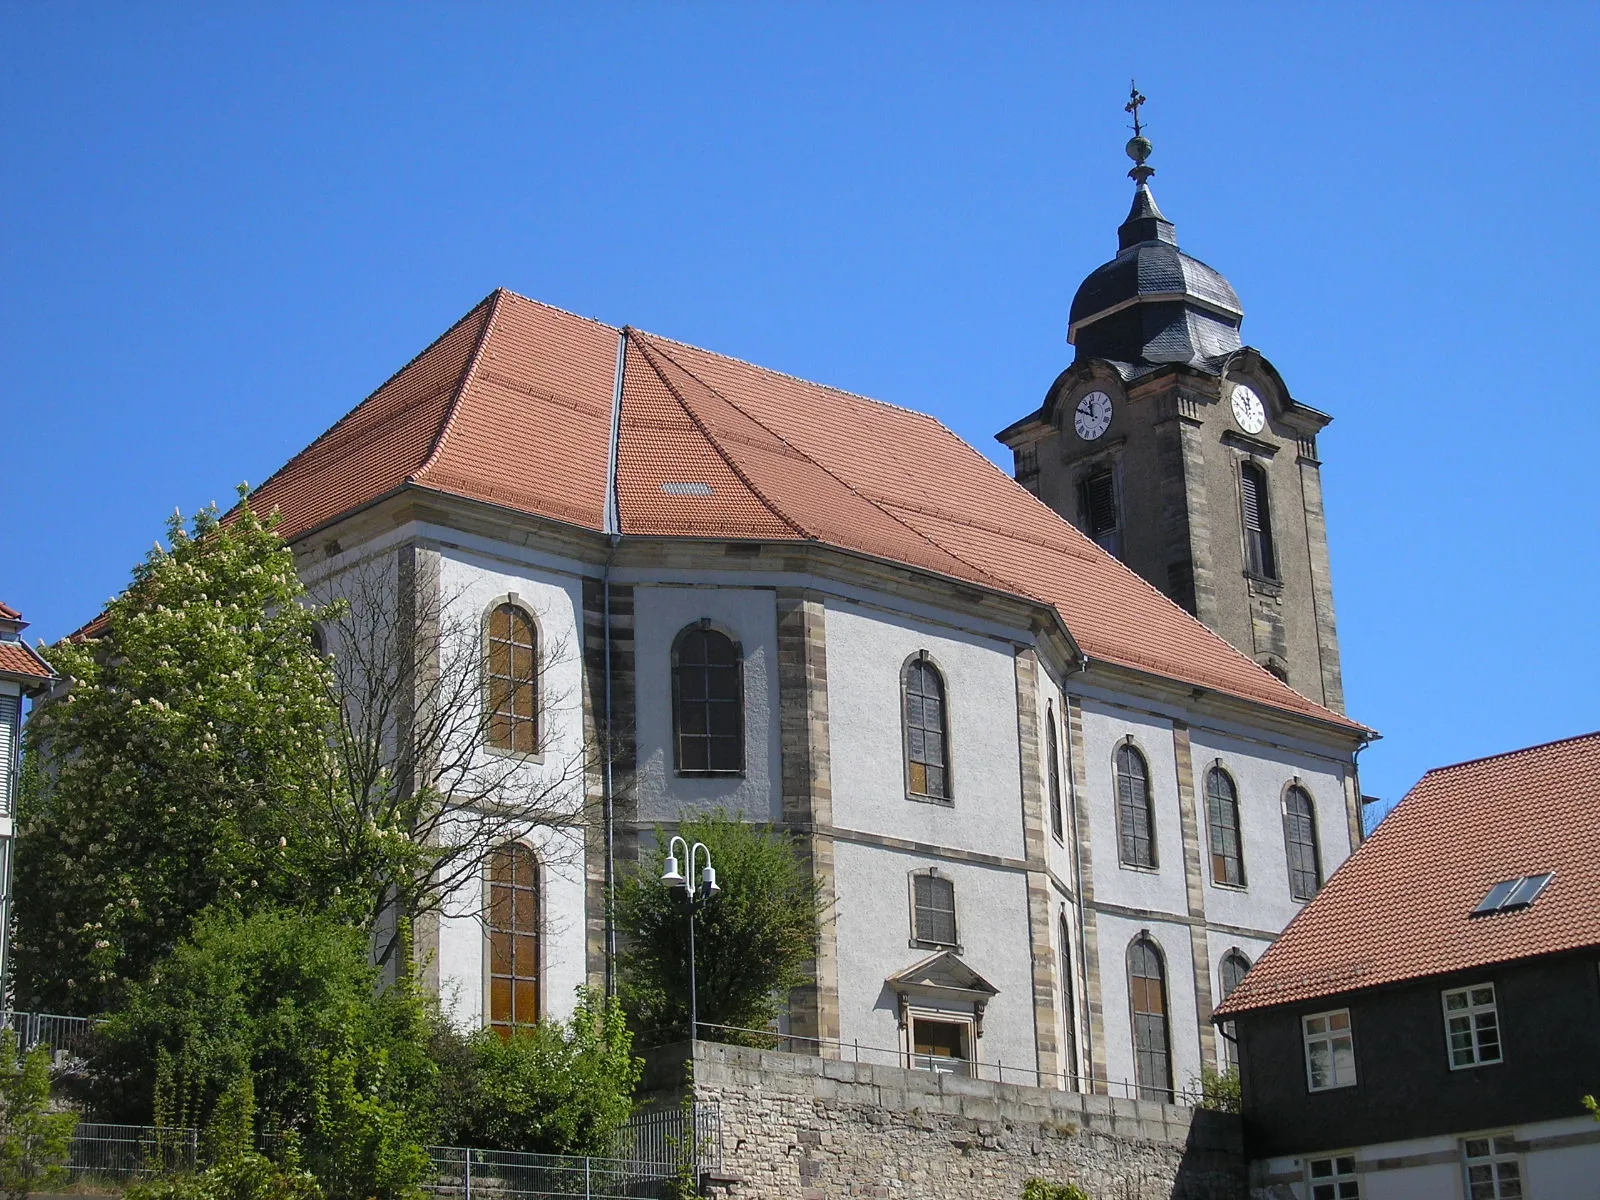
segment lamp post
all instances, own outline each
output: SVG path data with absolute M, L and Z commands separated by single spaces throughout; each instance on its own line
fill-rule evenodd
M 680 885 L 684 888 L 688 903 L 688 943 L 690 998 L 690 1043 L 696 1040 L 698 1029 L 697 998 L 695 970 L 695 915 L 698 907 L 720 892 L 709 849 L 702 843 L 696 842 L 691 847 L 683 837 L 675 834 L 669 842 L 669 853 L 661 881 L 669 885 Z M 703 852 L 705 864 L 700 876 L 700 887 L 696 887 L 695 864 Z M 683 846 L 686 870 L 680 871 L 676 848 L 679 844 Z

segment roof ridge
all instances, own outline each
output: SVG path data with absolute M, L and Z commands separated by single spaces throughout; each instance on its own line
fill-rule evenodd
M 1431 768 L 1418 780 L 1417 786 L 1430 776 L 1501 759 L 1510 758 L 1549 749 L 1569 743 L 1589 739 L 1600 738 L 1600 729 L 1511 750 L 1464 760 Z
M 934 424 L 953 433 L 941 420 L 929 413 L 829 384 L 810 379 L 668 336 L 634 328 L 634 332 L 664 342 L 738 364 L 766 374 L 810 387 L 814 387 L 909 415 Z
M 520 302 L 524 302 L 545 310 L 578 320 L 601 326 L 615 333 L 619 333 L 624 326 L 615 326 L 597 317 L 583 315 L 572 310 L 531 297 L 501 285 L 491 295 L 499 294 Z
M 422 479 L 434 464 L 441 452 L 465 397 L 467 388 L 495 328 L 495 323 L 503 298 L 507 294 L 505 288 L 498 288 L 486 299 L 490 306 L 477 341 L 457 383 L 454 396 L 427 455 L 418 467 L 406 477 L 405 483 L 414 483 Z
M 308 443 L 298 452 L 290 457 L 283 465 L 250 491 L 251 496 L 262 490 L 289 470 L 366 403 L 374 398 L 412 366 L 423 358 L 494 299 L 496 292 L 491 292 L 471 308 L 422 349 Z
M 1037 603 L 1049 603 L 1041 598 L 977 565 L 901 518 L 882 503 L 862 491 L 779 433 L 739 403 L 702 378 L 691 369 L 679 362 L 663 349 L 659 351 L 664 357 L 805 461 L 810 463 L 852 494 L 879 511 L 891 521 L 981 576 L 1003 587 L 1006 591 L 1021 595 Z M 643 337 L 649 339 L 655 336 L 644 332 Z
M 768 511 L 802 537 L 813 541 L 821 539 L 792 519 L 764 494 L 725 450 L 699 416 L 685 400 L 679 391 L 651 360 L 652 351 L 648 339 L 649 334 L 642 338 L 629 338 L 638 341 L 648 366 L 659 379 L 715 452 Z M 686 372 L 705 386 L 704 382 L 690 372 Z M 681 365 L 668 357 L 681 371 Z

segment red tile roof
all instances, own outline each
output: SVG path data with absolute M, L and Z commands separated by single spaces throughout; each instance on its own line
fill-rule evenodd
M 1360 731 L 1362 727 L 1296 693 L 1163 597 L 932 417 L 791 377 L 640 331 L 629 330 L 618 450 L 617 497 L 620 531 L 629 535 L 819 542 L 1052 604 L 1088 655 Z M 410 483 L 598 530 L 604 529 L 611 419 L 619 330 L 500 290 L 490 297 L 258 489 L 251 500 L 259 512 L 281 511 L 283 534 L 292 539 Z
M 4 602 L 0 602 L 0 619 L 19 621 L 21 620 L 21 613 Z
M 43 682 L 54 678 L 54 673 L 47 663 L 35 652 L 23 642 L 0 641 L 0 675 Z
M 1263 956 L 1215 1015 L 1220 1020 L 1246 1011 L 1525 958 L 1600 946 L 1600 732 L 1429 771 Z M 1470 915 L 1497 882 L 1548 872 L 1556 876 L 1530 908 L 1478 917 Z

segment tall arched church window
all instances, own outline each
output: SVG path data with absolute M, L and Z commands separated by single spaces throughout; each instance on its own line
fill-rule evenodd
M 675 644 L 673 670 L 675 741 L 678 773 L 690 775 L 739 775 L 744 773 L 744 732 L 742 684 L 742 655 L 739 646 L 725 634 L 702 622 L 681 632 Z
M 1130 944 L 1128 955 L 1128 971 L 1136 1081 L 1140 1098 L 1171 1101 L 1173 1092 L 1168 1007 L 1163 961 L 1159 949 L 1147 936 L 1141 935 Z
M 1121 556 L 1121 530 L 1114 471 L 1108 468 L 1093 473 L 1084 479 L 1080 487 L 1080 507 L 1083 517 L 1083 528 L 1090 538 L 1112 555 Z
M 1322 884 L 1319 848 L 1314 806 L 1309 793 L 1296 784 L 1287 790 L 1284 801 L 1284 826 L 1291 896 L 1299 900 L 1308 900 L 1315 896 Z
M 540 1015 L 540 918 L 539 867 L 531 850 L 519 843 L 508 843 L 491 855 L 488 885 L 489 1000 L 488 1013 L 490 1026 L 507 1037 L 515 1027 L 536 1024 Z
M 1206 788 L 1208 827 L 1213 879 L 1215 883 L 1244 887 L 1246 881 L 1242 858 L 1241 826 L 1237 790 L 1232 778 L 1220 767 L 1213 767 L 1207 774 Z
M 538 685 L 538 639 L 535 625 L 529 614 L 517 605 L 508 602 L 496 606 L 488 616 L 488 650 L 486 666 L 487 700 L 487 740 L 492 747 L 517 753 L 536 754 L 539 742 L 537 697 Z
M 1220 1000 L 1225 1000 L 1239 985 L 1250 968 L 1250 961 L 1238 950 L 1231 950 L 1223 957 L 1219 970 Z M 1234 1065 L 1238 1064 L 1235 1027 L 1233 1022 L 1225 1022 L 1221 1028 L 1224 1065 Z
M 912 795 L 943 799 L 951 797 L 944 681 L 938 669 L 926 657 L 916 657 L 905 665 L 903 677 L 905 747 L 907 788 Z
M 1124 744 L 1116 753 L 1115 765 L 1120 852 L 1121 862 L 1125 865 L 1154 869 L 1157 865 L 1153 813 L 1147 764 L 1142 754 L 1132 744 Z
M 1065 916 L 1058 919 L 1058 933 L 1060 949 L 1060 968 L 1062 979 L 1063 1028 L 1063 1066 L 1067 1090 L 1080 1090 L 1076 1026 L 1075 994 L 1071 949 L 1071 930 Z
M 1241 496 L 1247 567 L 1254 574 L 1267 579 L 1278 578 L 1273 545 L 1269 495 L 1266 473 L 1256 464 L 1247 462 L 1241 465 Z
M 1047 705 L 1047 770 L 1051 826 L 1054 837 L 1059 841 L 1064 841 L 1064 823 L 1060 759 L 1056 721 L 1052 705 Z

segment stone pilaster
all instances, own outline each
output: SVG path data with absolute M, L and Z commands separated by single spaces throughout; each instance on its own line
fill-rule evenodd
M 1298 459 L 1308 541 L 1313 605 L 1321 671 L 1322 703 L 1341 714 L 1345 708 L 1342 684 L 1342 670 L 1333 602 L 1331 571 L 1319 462 L 1303 453 Z
M 777 593 L 781 798 L 784 824 L 797 834 L 817 882 L 823 906 L 816 956 L 808 966 L 814 982 L 793 990 L 790 999 L 790 1029 L 796 1036 L 819 1039 L 823 1055 L 833 1055 L 840 1032 L 837 943 L 834 910 L 836 891 L 833 839 L 817 832 L 832 826 L 831 771 L 828 714 L 825 602 L 821 594 L 803 589 L 782 588 Z
M 1195 775 L 1188 724 L 1175 721 L 1173 727 L 1174 747 L 1183 849 L 1188 915 L 1196 920 L 1190 927 L 1192 969 L 1202 1062 L 1213 1065 L 1217 1063 L 1215 1030 L 1209 1021 L 1213 1007 L 1209 960 L 1209 947 L 1205 921 L 1205 867 L 1195 786 Z
M 1087 1076 L 1096 1092 L 1107 1091 L 1107 1073 L 1103 1047 L 1105 1043 L 1104 1010 L 1093 881 L 1091 823 L 1083 813 L 1088 794 L 1087 771 L 1081 702 L 1069 697 L 1066 701 L 1070 767 L 1069 774 L 1072 793 L 1072 811 L 1077 815 L 1075 845 L 1079 874 L 1082 952 L 1079 956 L 1083 973 L 1083 986 L 1077 990 L 1081 996 L 1079 1028 L 1087 1031 L 1084 1049 Z
M 1205 467 L 1204 433 L 1195 399 L 1180 395 L 1178 416 L 1171 426 L 1177 439 L 1177 477 L 1169 482 L 1167 478 L 1168 464 L 1163 463 L 1163 494 L 1177 488 L 1176 495 L 1163 502 L 1167 521 L 1182 522 L 1187 537 L 1186 552 L 1192 578 L 1194 615 L 1215 630 L 1221 626 L 1212 540 L 1214 534 Z
M 438 691 L 441 605 L 440 556 L 436 550 L 409 541 L 398 548 L 396 568 L 396 628 L 398 647 L 409 676 L 407 687 L 411 702 L 400 712 L 397 740 L 402 746 L 411 742 L 413 728 L 434 726 L 430 710 Z M 411 930 L 411 960 L 419 967 L 422 985 L 429 994 L 438 997 L 442 982 L 439 961 L 441 926 L 438 912 L 427 912 L 416 917 Z M 413 773 L 431 776 L 436 768 L 434 762 L 416 761 L 405 764 L 409 771 L 401 785 L 408 794 L 420 784 Z
M 609 897 L 606 890 L 605 772 L 609 760 L 611 776 L 613 870 L 619 871 L 637 859 L 638 835 L 634 780 L 636 767 L 634 593 L 632 586 L 611 584 L 609 612 L 603 580 L 584 579 L 583 590 L 584 739 L 587 746 L 585 852 L 586 900 L 586 971 L 590 988 L 615 989 L 614 971 L 607 945 Z M 610 634 L 610 723 L 607 719 L 607 630 Z
M 1057 993 L 1056 961 L 1051 934 L 1052 902 L 1046 866 L 1045 800 L 1041 786 L 1042 756 L 1038 702 L 1039 665 L 1036 650 L 1025 647 L 1015 657 L 1021 812 L 1025 852 L 1029 868 L 1027 875 L 1029 926 L 1037 1067 L 1042 1083 L 1059 1075 L 1060 1064 L 1055 997 Z

